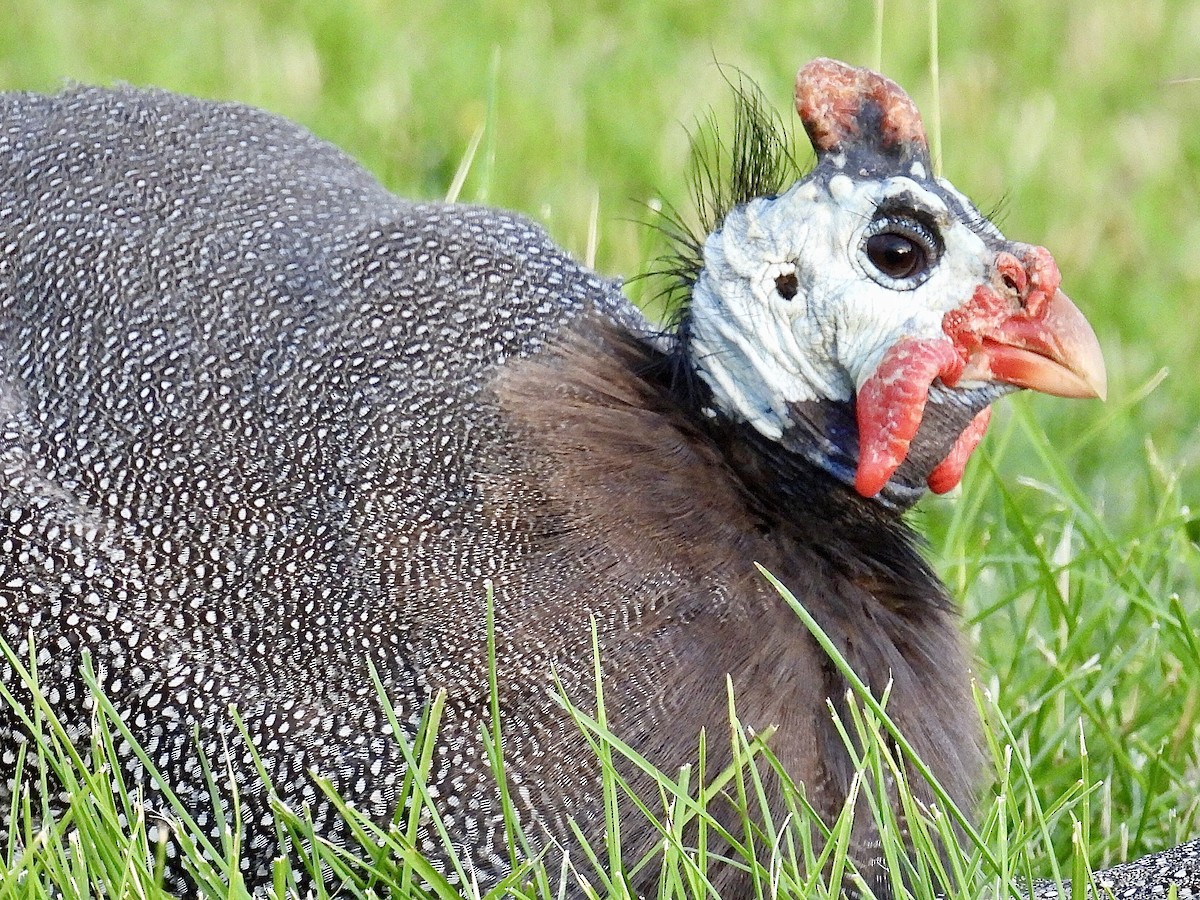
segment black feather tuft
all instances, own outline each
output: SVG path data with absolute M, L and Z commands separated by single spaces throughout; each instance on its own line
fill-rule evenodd
M 736 207 L 758 197 L 775 197 L 804 174 L 794 154 L 794 133 L 777 111 L 771 107 L 758 87 L 745 75 L 737 71 L 736 78 L 725 78 L 734 93 L 733 137 L 727 140 L 716 115 L 710 112 L 691 133 L 690 191 L 694 215 L 688 216 L 669 203 L 651 224 L 667 239 L 669 250 L 655 261 L 645 275 L 666 280 L 657 298 L 666 300 L 676 324 L 686 312 L 687 299 L 701 269 L 703 245 L 709 234 L 719 229 L 726 215 Z
M 687 345 L 687 316 L 690 296 L 703 265 L 703 247 L 708 236 L 720 228 L 729 211 L 753 199 L 778 195 L 804 175 L 794 153 L 794 132 L 765 98 L 759 87 L 742 72 L 721 70 L 735 97 L 731 138 L 722 128 L 716 114 L 710 111 L 690 133 L 691 158 L 690 189 L 693 212 L 690 216 L 668 203 L 649 224 L 665 237 L 669 250 L 654 261 L 644 276 L 661 281 L 662 287 L 654 296 L 669 312 L 669 329 L 676 333 L 676 345 L 681 352 Z M 683 366 L 675 375 L 676 388 L 692 395 L 700 388 L 692 383 L 690 366 Z
M 736 83 L 727 78 L 735 98 L 733 139 L 727 146 L 722 138 L 719 125 L 712 114 L 692 137 L 693 165 L 691 180 L 693 197 L 701 225 L 706 234 L 716 230 L 730 210 L 754 198 L 776 196 L 804 174 L 795 160 L 793 133 L 779 113 L 771 107 L 758 87 L 743 74 L 738 73 Z

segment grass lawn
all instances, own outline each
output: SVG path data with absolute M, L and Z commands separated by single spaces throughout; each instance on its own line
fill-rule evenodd
M 642 221 L 663 201 L 687 207 L 688 127 L 712 109 L 719 120 L 731 109 L 727 66 L 743 71 L 785 112 L 797 66 L 817 54 L 878 66 L 906 87 L 923 110 L 947 176 L 996 216 L 1009 237 L 1049 246 L 1064 273 L 1064 288 L 1094 323 L 1106 353 L 1111 383 L 1107 405 L 1024 396 L 1005 401 L 958 494 L 924 502 L 917 514 L 940 570 L 964 606 L 978 655 L 977 677 L 995 735 L 998 769 L 1015 760 L 989 791 L 992 847 L 1029 840 L 1039 874 L 1071 873 L 1073 846 L 1098 867 L 1200 836 L 1200 370 L 1200 1 L 1184 0 L 941 3 L 937 55 L 940 90 L 932 84 L 929 4 L 904 0 L 878 5 L 864 0 L 588 2 L 417 2 L 66 0 L 0 0 L 0 89 L 53 90 L 65 80 L 136 83 L 261 105 L 299 121 L 359 159 L 399 195 L 445 197 L 464 158 L 476 149 L 459 198 L 517 209 L 544 223 L 560 243 L 607 274 L 637 275 L 663 247 Z M 653 286 L 636 280 L 630 296 L 644 300 Z M 17 896 L 42 896 L 31 888 L 0 884 Z

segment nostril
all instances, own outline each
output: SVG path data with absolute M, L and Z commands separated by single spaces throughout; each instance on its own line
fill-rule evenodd
M 1004 287 L 1018 305 L 1023 305 L 1025 301 L 1025 296 L 1029 283 L 1029 278 L 1025 267 L 1022 263 L 1014 254 L 1006 252 L 997 253 L 995 264 L 995 271 Z

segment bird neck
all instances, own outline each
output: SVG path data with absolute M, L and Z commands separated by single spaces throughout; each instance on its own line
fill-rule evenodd
M 675 398 L 720 445 L 752 492 L 769 505 L 800 500 L 810 507 L 817 498 L 854 518 L 885 514 L 891 520 L 917 502 L 925 493 L 924 473 L 918 464 L 904 466 L 875 498 L 862 498 L 853 490 L 859 449 L 854 399 L 832 399 L 814 394 L 806 399 L 777 402 L 778 411 L 771 414 L 769 427 L 745 415 L 742 407 L 726 408 L 705 365 L 706 354 L 696 340 L 697 321 L 689 310 L 676 330 L 670 360 Z

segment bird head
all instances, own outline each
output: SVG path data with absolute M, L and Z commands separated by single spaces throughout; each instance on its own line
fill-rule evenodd
M 1047 249 L 1010 241 L 964 196 L 933 172 L 927 141 L 916 105 L 894 82 L 867 70 L 820 58 L 802 67 L 796 79 L 795 106 L 818 157 L 814 170 L 777 195 L 756 197 L 729 209 L 704 241 L 685 322 L 690 363 L 707 388 L 707 415 L 748 425 L 765 438 L 807 456 L 862 495 L 904 508 L 927 488 L 944 493 L 959 482 L 968 457 L 983 436 L 992 400 L 1021 387 L 1067 397 L 1104 397 L 1106 380 L 1103 358 L 1092 327 L 1059 287 L 1060 272 Z

